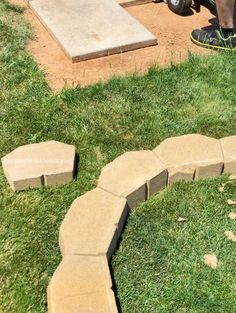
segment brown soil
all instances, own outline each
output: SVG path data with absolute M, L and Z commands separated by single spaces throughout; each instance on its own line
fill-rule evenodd
M 112 75 L 123 75 L 136 72 L 143 73 L 153 64 L 160 66 L 168 66 L 170 62 L 174 63 L 182 61 L 187 57 L 189 51 L 204 53 L 209 53 L 208 50 L 203 49 L 192 44 L 190 40 L 190 33 L 195 28 L 200 28 L 209 25 L 212 20 L 213 16 L 208 9 L 202 7 L 200 13 L 193 12 L 191 16 L 179 16 L 172 13 L 164 3 L 150 4 L 141 5 L 127 8 L 128 12 L 139 20 L 143 25 L 157 36 L 159 45 L 155 46 L 119 54 L 73 64 L 71 62 L 58 45 L 42 25 L 37 18 L 28 7 L 25 11 L 25 16 L 32 26 L 35 34 L 34 38 L 28 45 L 27 49 L 35 58 L 39 66 L 45 70 L 46 77 L 51 87 L 54 91 L 58 91 L 64 86 L 74 86 L 78 84 L 82 86 L 109 79 Z M 25 5 L 24 0 L 11 0 L 17 4 Z

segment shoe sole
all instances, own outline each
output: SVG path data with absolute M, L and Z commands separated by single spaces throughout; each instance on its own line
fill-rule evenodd
M 191 36 L 191 41 L 197 45 L 199 46 L 213 50 L 224 51 L 232 51 L 236 50 L 236 46 L 235 48 L 229 48 L 218 46 L 214 46 L 207 44 L 201 42 L 197 40 L 191 35 L 190 38 Z

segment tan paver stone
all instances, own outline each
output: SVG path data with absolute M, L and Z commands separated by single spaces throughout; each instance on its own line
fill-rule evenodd
M 116 195 L 127 198 L 128 204 L 131 209 L 137 206 L 138 203 L 143 202 L 150 196 L 156 193 L 165 187 L 167 182 L 167 172 L 160 160 L 155 155 L 152 151 L 146 150 L 148 151 L 128 152 L 120 156 L 103 168 L 97 186 Z
M 66 144 L 55 141 L 49 141 L 33 144 L 25 145 L 17 148 L 6 156 L 2 158 L 2 163 L 4 172 L 11 187 L 14 191 L 23 190 L 30 188 L 37 188 L 43 185 L 50 186 L 54 186 L 67 183 L 73 180 L 75 157 L 75 147 L 71 145 Z
M 117 309 L 114 294 L 112 290 L 112 284 L 108 264 L 105 256 L 65 256 L 54 274 L 48 287 L 48 313 L 117 313 Z
M 194 179 L 195 169 L 193 168 L 185 168 L 179 169 L 181 168 L 175 169 L 171 168 L 173 169 L 169 169 L 168 182 L 171 185 L 178 181 L 190 181 Z
M 122 52 L 157 44 L 157 38 L 138 21 L 127 12 L 114 0 L 49 0 L 33 0 L 28 3 L 47 29 L 61 46 L 67 55 L 75 62 Z
M 236 136 L 230 136 L 228 137 L 223 138 L 220 140 L 221 144 L 224 158 L 224 171 L 225 173 L 229 173 L 235 175 L 236 175 Z
M 69 210 L 60 228 L 59 239 L 61 251 L 63 255 L 69 254 L 94 255 L 103 254 L 110 258 L 116 248 L 116 244 L 123 227 L 128 211 L 127 202 L 125 198 L 121 198 L 99 188 L 97 188 L 76 199 Z
M 154 150 L 154 152 L 164 164 L 167 168 L 170 173 L 175 172 L 179 172 L 186 171 L 186 169 L 191 173 L 195 171 L 195 179 L 197 179 L 209 177 L 213 177 L 221 174 L 223 166 L 223 157 L 221 147 L 219 140 L 205 136 L 197 134 L 190 134 L 166 139 L 158 146 Z M 188 181 L 191 175 L 190 174 L 186 175 L 179 175 L 180 179 L 186 178 Z M 170 183 L 174 180 L 177 181 L 178 177 L 173 178 L 170 175 Z

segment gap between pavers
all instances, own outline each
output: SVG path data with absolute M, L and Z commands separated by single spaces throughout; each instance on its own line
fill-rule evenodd
M 112 285 L 107 262 L 114 250 L 118 238 L 115 234 L 120 235 L 127 212 L 127 206 L 133 209 L 141 202 L 145 201 L 152 195 L 156 193 L 166 186 L 167 180 L 167 170 L 169 174 L 169 184 L 179 180 L 190 180 L 216 176 L 221 174 L 223 169 L 233 175 L 236 165 L 236 136 L 227 137 L 220 140 L 200 135 L 191 134 L 167 139 L 152 151 L 142 151 L 125 153 L 103 168 L 98 183 L 98 187 L 75 200 L 67 214 L 60 230 L 60 242 L 63 255 L 63 260 L 54 274 L 48 289 L 49 313 L 112 313 L 117 311 L 114 295 L 111 290 Z M 72 255 L 68 253 L 92 252 L 99 255 Z M 106 273 L 101 273 L 101 269 L 96 262 L 103 262 Z M 110 236 L 106 241 L 103 237 L 105 233 Z M 84 233 L 83 226 L 88 226 Z M 230 165 L 224 167 L 224 162 Z M 107 234 L 104 229 L 108 226 Z M 94 227 L 93 232 L 89 226 Z M 111 214 L 113 207 L 115 212 Z M 89 245 L 86 247 L 86 240 Z

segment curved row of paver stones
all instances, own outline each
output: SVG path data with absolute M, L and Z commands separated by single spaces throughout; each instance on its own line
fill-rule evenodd
M 191 134 L 167 139 L 152 151 L 129 152 L 122 155 L 104 167 L 99 178 L 97 188 L 76 199 L 69 210 L 60 228 L 59 237 L 60 248 L 63 258 L 61 263 L 55 272 L 48 287 L 48 307 L 49 313 L 117 313 L 117 308 L 110 275 L 108 262 L 111 257 L 125 222 L 128 212 L 133 209 L 141 202 L 145 201 L 151 196 L 157 193 L 166 186 L 180 180 L 190 180 L 216 176 L 224 172 L 236 175 L 236 136 L 227 137 L 220 140 L 196 134 Z
M 60 228 L 59 239 L 63 260 L 54 274 L 48 288 L 48 307 L 49 313 L 110 313 L 117 312 L 108 263 L 114 251 L 129 211 L 134 208 L 140 203 L 145 201 L 168 185 L 180 180 L 190 180 L 216 176 L 224 172 L 236 175 L 236 136 L 227 137 L 220 140 L 196 134 L 168 138 L 153 150 L 125 153 L 103 168 L 99 179 L 97 188 L 76 199 L 69 210 Z M 50 141 L 37 144 L 27 145 L 17 148 L 2 159 L 3 169 L 13 191 L 39 187 L 43 185 L 53 186 L 70 182 L 73 178 L 75 159 L 75 147 L 55 141 Z

